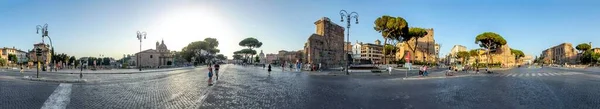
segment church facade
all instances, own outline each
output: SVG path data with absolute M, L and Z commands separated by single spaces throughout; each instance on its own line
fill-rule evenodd
M 174 60 L 173 55 L 171 52 L 164 43 L 164 40 L 160 42 L 162 43 L 156 42 L 156 49 L 150 49 L 139 52 L 135 54 L 136 59 L 137 58 L 139 65 L 139 67 L 146 68 L 153 68 L 170 67 L 174 66 Z

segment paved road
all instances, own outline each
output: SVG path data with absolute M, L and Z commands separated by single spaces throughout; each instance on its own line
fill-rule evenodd
M 137 81 L 106 82 L 89 84 L 89 83 L 66 85 L 67 83 L 34 82 L 0 76 L 0 108 L 4 109 L 23 108 L 36 108 L 52 106 L 64 106 L 75 109 L 84 108 L 225 108 L 343 108 L 351 109 L 368 108 L 455 108 L 459 109 L 472 108 L 500 109 L 511 108 L 539 108 L 548 109 L 563 108 L 594 109 L 600 109 L 600 76 L 592 72 L 583 72 L 560 69 L 542 68 L 520 68 L 502 71 L 495 74 L 477 74 L 463 77 L 415 80 L 402 80 L 403 76 L 387 75 L 352 75 L 348 76 L 314 75 L 306 73 L 275 70 L 269 74 L 263 68 L 228 65 L 224 65 L 220 80 L 213 86 L 206 86 L 206 68 L 188 69 L 170 72 L 181 72 L 163 78 L 141 79 Z M 65 97 L 68 99 L 48 99 L 56 97 Z M 67 94 L 66 89 L 71 90 Z

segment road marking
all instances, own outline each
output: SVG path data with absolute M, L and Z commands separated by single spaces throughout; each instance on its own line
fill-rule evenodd
M 548 73 L 549 75 L 554 76 L 556 75 L 552 73 Z
M 41 109 L 65 109 L 68 104 L 70 103 L 70 99 L 71 91 L 72 84 L 62 83 L 54 90 L 54 91 L 44 103 Z
M 536 73 L 536 76 L 543 76 L 539 73 Z
M 544 76 L 549 76 L 549 75 L 545 73 L 540 73 Z
M 500 74 L 496 76 L 500 76 L 504 77 L 510 74 Z

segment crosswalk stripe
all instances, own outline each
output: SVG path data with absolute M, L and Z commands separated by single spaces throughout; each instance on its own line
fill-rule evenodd
M 61 83 L 48 98 L 44 103 L 41 109 L 63 109 L 67 107 L 67 106 L 70 102 L 70 97 L 72 89 L 72 84 L 62 83 Z
M 552 76 L 557 76 L 553 73 L 547 73 Z
M 540 73 L 536 73 L 536 76 L 541 76 L 541 74 Z
M 519 75 L 517 74 L 512 74 L 511 77 L 517 77 Z
M 504 75 L 507 77 L 514 75 L 513 74 L 513 73 L 509 73 L 509 74 Z
M 544 76 L 550 76 L 548 74 L 544 73 L 541 74 Z

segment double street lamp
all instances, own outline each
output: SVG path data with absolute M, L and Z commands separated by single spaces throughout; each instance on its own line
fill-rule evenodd
M 344 51 L 344 61 L 346 65 L 345 64 L 345 69 L 346 75 L 349 75 L 348 68 L 349 70 L 349 64 L 350 66 L 348 52 L 350 50 L 346 50 L 347 42 L 349 42 L 349 31 L 351 24 L 351 19 L 354 18 L 356 20 L 355 23 L 358 24 L 358 18 L 359 16 L 357 12 L 353 12 L 349 13 L 347 11 L 343 10 L 340 11 L 341 18 L 341 22 L 344 22 L 344 18 L 346 18 L 347 24 L 346 28 L 347 34 L 347 41 L 342 44 Z
M 48 24 L 44 24 L 43 26 L 41 25 L 37 25 L 36 28 L 36 34 L 41 34 L 39 33 L 41 30 L 42 34 L 41 32 L 42 38 L 42 43 L 45 47 L 44 41 L 44 37 L 47 37 L 49 39 L 51 48 L 50 55 L 51 56 L 54 54 L 52 53 L 54 50 L 53 46 L 52 41 L 48 34 Z M 52 58 L 50 58 L 50 62 L 52 62 Z M 38 61 L 38 66 L 39 64 L 39 59 Z
M 146 32 L 143 32 L 137 31 L 137 37 L 140 42 L 140 50 L 139 48 L 140 52 L 137 54 L 141 53 L 142 41 L 142 39 L 146 39 Z M 135 57 L 137 57 L 137 64 L 140 72 L 141 71 L 142 71 L 140 63 L 140 56 L 141 54 Z

